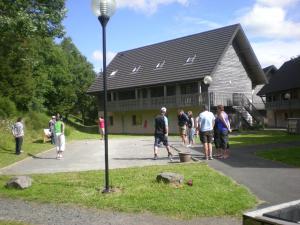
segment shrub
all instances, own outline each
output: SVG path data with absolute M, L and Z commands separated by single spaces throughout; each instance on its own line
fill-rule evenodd
M 0 118 L 4 119 L 7 118 L 12 117 L 17 114 L 16 113 L 17 111 L 15 103 L 8 98 L 6 97 L 0 97 Z

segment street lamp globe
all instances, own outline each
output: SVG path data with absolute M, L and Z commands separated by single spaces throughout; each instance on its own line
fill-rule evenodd
M 94 14 L 99 17 L 104 17 L 109 18 L 114 14 L 116 7 L 116 1 L 114 0 L 92 0 L 92 9 Z
M 213 82 L 211 81 L 213 81 L 211 76 L 205 76 L 203 80 L 204 84 L 209 85 Z

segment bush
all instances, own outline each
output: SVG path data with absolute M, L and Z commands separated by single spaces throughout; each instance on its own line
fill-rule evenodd
M 48 128 L 49 117 L 45 114 L 31 111 L 32 112 L 29 112 L 25 119 L 26 125 L 26 129 L 30 129 L 35 131 L 39 131 L 45 128 Z
M 15 103 L 10 100 L 10 99 L 6 97 L 1 97 L 0 95 L 0 118 L 4 119 L 7 118 L 12 117 L 16 115 L 17 111 Z

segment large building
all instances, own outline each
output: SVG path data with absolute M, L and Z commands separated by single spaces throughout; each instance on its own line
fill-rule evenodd
M 266 124 L 271 127 L 287 128 L 288 118 L 300 118 L 300 56 L 286 62 L 271 76 L 269 81 L 258 93 L 258 95 L 266 99 L 266 106 L 268 123 Z
M 208 98 L 213 111 L 218 104 L 223 104 L 231 115 L 236 125 L 243 121 L 252 126 L 252 121 L 258 122 L 262 119 L 251 102 L 254 88 L 258 85 L 264 84 L 266 80 L 264 73 L 240 25 L 237 24 L 205 32 L 171 40 L 118 53 L 107 67 L 108 110 L 109 114 L 109 132 L 116 133 L 153 133 L 153 120 L 162 106 L 167 107 L 171 133 L 177 133 L 177 110 L 182 108 L 186 111 L 191 110 L 196 116 L 203 108 L 204 104 L 208 104 Z M 99 112 L 103 111 L 103 77 L 99 75 L 89 89 L 87 93 L 98 96 L 99 102 Z M 208 86 L 202 81 L 207 76 L 212 76 L 212 83 Z

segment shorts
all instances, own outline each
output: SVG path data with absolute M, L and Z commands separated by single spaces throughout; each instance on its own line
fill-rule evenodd
M 179 126 L 179 134 L 182 135 L 186 135 L 186 128 L 187 130 L 186 125 L 182 125 L 184 126 Z
M 164 146 L 169 146 L 168 141 L 168 137 L 163 134 L 155 134 L 154 139 L 155 137 L 154 145 L 155 147 L 159 147 L 159 144 L 162 142 Z
M 213 130 L 209 131 L 203 131 L 205 132 L 200 131 L 200 141 L 203 143 L 212 143 L 213 141 Z
M 229 148 L 229 144 L 228 141 L 229 143 L 228 132 L 229 134 L 228 130 L 222 130 L 224 131 L 219 131 L 220 136 L 219 140 L 220 138 L 220 148 L 225 149 Z

